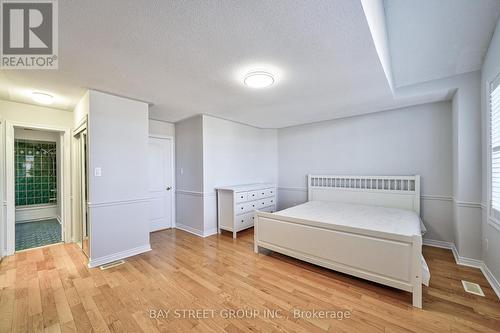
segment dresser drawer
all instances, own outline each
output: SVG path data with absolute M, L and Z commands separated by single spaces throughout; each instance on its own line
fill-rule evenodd
M 259 198 L 260 191 L 250 191 L 248 192 L 247 193 L 247 200 L 250 201 L 255 200 Z
M 260 209 L 264 207 L 270 206 L 275 204 L 275 198 L 273 197 L 267 197 L 269 198 L 264 198 L 257 201 L 257 205 L 258 209 Z
M 252 212 L 260 207 L 258 204 L 260 202 L 245 202 L 236 205 L 235 214 L 237 214 L 238 215 L 247 213 Z
M 235 228 L 237 231 L 253 226 L 254 220 L 254 214 L 252 211 L 251 213 L 241 214 L 243 215 L 236 216 L 235 224 Z
M 248 192 L 238 192 L 240 193 L 235 193 L 235 201 L 236 203 L 243 202 L 247 201 L 247 196 Z

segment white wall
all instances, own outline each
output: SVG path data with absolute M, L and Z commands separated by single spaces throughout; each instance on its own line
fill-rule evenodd
M 216 199 L 215 188 L 221 186 L 264 182 L 277 183 L 278 171 L 278 163 L 277 130 L 269 129 L 261 129 L 222 119 L 204 115 L 203 120 L 203 164 L 204 196 L 205 200 L 204 209 L 204 231 L 210 233 L 215 233 L 217 228 Z
M 201 236 L 206 236 L 217 232 L 216 198 L 215 188 L 219 186 L 250 183 L 255 182 L 277 182 L 277 131 L 257 128 L 205 115 L 201 115 L 175 123 L 176 143 L 176 169 L 177 227 L 192 232 Z M 180 173 L 181 167 L 184 172 Z
M 442 102 L 389 111 L 278 130 L 279 172 L 279 192 L 278 201 L 280 209 L 307 201 L 306 174 L 373 175 L 403 175 L 420 174 L 422 178 L 422 217 L 428 229 L 427 238 L 448 241 L 453 241 L 452 212 L 452 127 L 452 115 L 450 102 Z
M 89 156 L 89 209 L 91 234 L 90 239 L 90 265 L 92 266 L 149 250 L 148 191 L 147 163 L 148 125 L 148 104 L 95 91 L 90 91 L 89 106 L 88 142 Z M 102 176 L 95 176 L 95 168 L 101 168 Z
M 5 121 L 40 125 L 52 127 L 71 128 L 73 121 L 73 113 L 51 108 L 0 100 L 0 185 L 0 202 L 6 199 L 5 166 L 6 157 L 5 152 L 6 132 Z M 6 214 L 6 210 L 4 206 L 0 204 L 0 250 L 4 256 L 7 250 L 7 227 L 5 222 Z M 69 164 L 69 155 L 68 162 Z
M 480 98 L 480 78 L 479 71 L 468 75 L 467 79 L 459 86 L 453 98 L 452 104 L 453 122 L 453 191 L 454 205 L 453 209 L 454 221 L 454 239 L 456 247 L 460 256 L 475 259 L 481 259 L 481 217 L 482 213 L 480 204 L 481 198 L 481 125 Z
M 489 220 L 488 211 L 490 198 L 489 189 L 489 151 L 488 153 L 489 141 L 489 84 L 496 76 L 500 74 L 500 24 L 498 22 L 482 68 L 481 89 L 482 130 L 482 169 L 483 173 L 482 182 L 482 201 L 483 205 L 482 224 L 482 254 L 484 262 L 497 280 L 500 281 L 500 227 Z
M 173 137 L 175 136 L 175 126 L 173 123 L 162 121 L 157 120 L 149 119 L 149 134 L 152 135 L 166 136 Z
M 203 214 L 204 210 L 203 205 L 203 120 L 202 116 L 197 116 L 175 123 L 175 130 L 176 176 L 176 227 L 203 236 Z

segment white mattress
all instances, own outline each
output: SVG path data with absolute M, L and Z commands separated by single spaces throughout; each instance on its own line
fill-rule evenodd
M 419 217 L 415 212 L 401 209 L 342 203 L 321 201 L 310 201 L 303 204 L 279 211 L 275 213 L 276 215 L 295 218 L 313 222 L 345 226 L 407 236 L 420 235 L 422 234 L 421 222 Z

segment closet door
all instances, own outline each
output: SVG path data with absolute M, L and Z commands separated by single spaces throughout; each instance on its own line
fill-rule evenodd
M 168 138 L 150 137 L 149 142 L 148 162 L 149 168 L 148 172 L 149 180 L 149 195 L 150 197 L 149 208 L 150 232 L 172 227 L 173 193 L 173 147 L 172 140 Z

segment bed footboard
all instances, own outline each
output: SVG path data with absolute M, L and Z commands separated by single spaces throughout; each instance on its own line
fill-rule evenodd
M 421 308 L 422 304 L 422 289 L 421 285 L 422 273 L 421 254 L 422 240 L 420 235 L 411 237 L 367 230 L 360 230 L 344 226 L 325 226 L 312 225 L 306 221 L 264 212 L 257 212 L 255 216 L 254 231 L 254 249 L 257 254 L 261 247 L 340 272 L 362 278 L 413 293 L 413 306 Z

